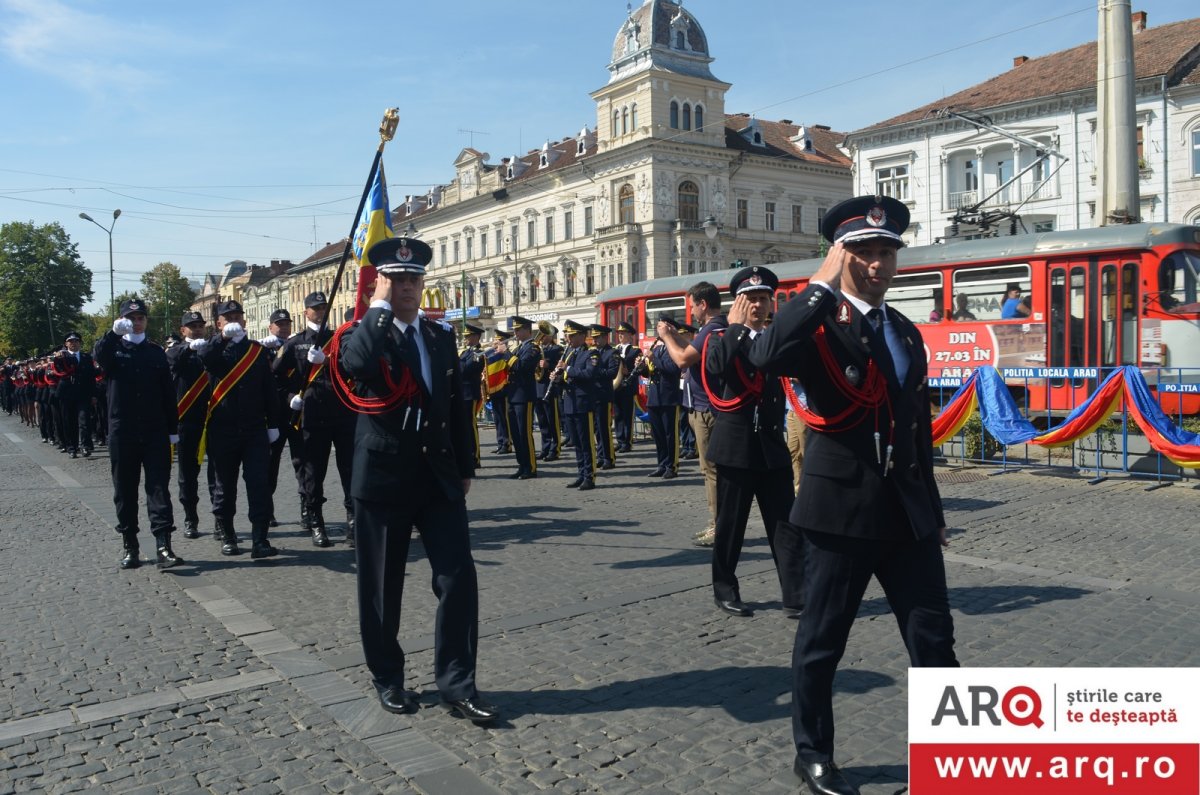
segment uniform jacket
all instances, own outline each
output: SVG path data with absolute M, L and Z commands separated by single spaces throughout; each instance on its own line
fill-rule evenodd
M 945 523 L 939 492 L 933 477 L 930 403 L 925 385 L 927 365 L 922 338 L 916 326 L 889 306 L 889 316 L 912 359 L 903 385 L 889 378 L 889 403 L 879 408 L 880 456 L 877 462 L 874 434 L 876 427 L 875 411 L 868 412 L 860 424 L 838 432 L 808 432 L 800 490 L 789 519 L 793 524 L 816 531 L 865 538 L 894 538 L 897 524 L 893 505 L 904 509 L 914 537 L 924 539 L 936 533 Z M 749 354 L 750 362 L 772 374 L 798 378 L 804 384 L 809 407 L 821 416 L 832 417 L 849 404 L 820 359 L 814 335 L 822 328 L 843 380 L 848 372 L 863 381 L 872 355 L 868 340 L 873 332 L 864 316 L 838 293 L 818 285 L 811 285 L 778 310 L 773 324 L 754 341 Z M 895 421 L 894 448 L 886 478 L 884 472 L 890 420 Z
M 599 354 L 597 382 L 599 387 L 599 396 L 601 403 L 613 403 L 614 393 L 613 382 L 618 372 L 620 363 L 616 350 L 612 346 L 596 347 Z
M 159 434 L 172 435 L 177 433 L 178 425 L 174 390 L 167 358 L 162 348 L 148 339 L 136 344 L 129 342 L 109 330 L 95 345 L 94 359 L 105 371 L 108 383 L 108 433 L 147 438 Z
M 199 377 L 204 379 L 204 385 L 200 394 L 186 414 L 178 418 L 181 425 L 199 426 L 204 423 L 208 404 L 211 393 L 211 389 L 203 363 L 195 351 L 191 350 L 186 341 L 168 348 L 165 353 L 174 384 L 176 406 Z
M 506 395 L 508 403 L 521 403 L 534 402 L 538 398 L 535 374 L 542 356 L 541 348 L 531 340 L 522 341 L 514 347 L 515 338 L 510 344 L 510 352 L 507 391 Z
M 640 350 L 639 346 L 635 344 L 622 344 L 614 347 L 615 357 L 619 369 L 621 364 L 624 364 L 626 377 L 631 373 Z M 615 396 L 626 397 L 636 393 L 638 386 L 638 378 L 626 378 L 626 383 L 623 389 L 613 391 Z
M 759 397 L 735 411 L 714 410 L 715 421 L 707 449 L 706 458 L 715 464 L 754 470 L 786 469 L 791 467 L 791 457 L 785 441 L 785 396 L 778 378 L 766 377 Z M 758 371 L 749 361 L 748 354 L 752 344 L 750 330 L 743 324 L 730 325 L 724 333 L 716 332 L 709 336 L 704 367 L 709 388 L 721 399 L 730 400 L 747 391 L 743 376 L 752 380 Z
M 424 384 L 419 372 L 413 373 L 407 361 L 420 361 L 417 351 L 406 351 L 404 339 L 394 322 L 391 309 L 376 307 L 369 309 L 356 330 L 343 344 L 338 362 L 344 372 L 356 381 L 358 394 L 363 397 L 382 397 L 388 394 L 384 374 L 397 384 L 412 376 L 420 384 L 416 396 L 383 415 L 360 414 L 357 421 L 351 494 L 356 498 L 373 502 L 396 504 L 421 497 L 413 493 L 413 485 L 420 482 L 418 474 L 431 473 L 449 500 L 464 499 L 462 481 L 474 477 L 474 437 L 454 335 L 438 324 L 420 318 L 417 322 L 428 355 L 432 384 Z
M 328 357 L 320 367 L 315 378 L 310 382 L 315 365 L 308 361 L 308 352 L 314 347 L 324 348 L 333 335 L 334 329 L 326 328 L 319 338 L 313 329 L 306 327 L 305 330 L 290 337 L 278 351 L 271 367 L 289 413 L 291 397 L 302 393 L 303 405 L 301 416 L 301 428 L 324 428 L 343 423 L 355 422 L 355 415 L 343 404 L 334 391 L 330 377 Z
M 682 394 L 680 378 L 681 370 L 671 357 L 665 344 L 654 344 L 647 354 L 649 365 L 647 396 L 647 407 L 668 407 L 681 406 Z
M 223 436 L 234 435 L 247 435 L 271 428 L 279 429 L 281 420 L 278 397 L 270 366 L 270 358 L 267 351 L 263 350 L 250 368 L 235 386 L 214 409 L 208 422 L 208 436 L 210 446 Z M 200 357 L 209 376 L 211 388 L 215 390 L 220 381 L 232 370 L 252 346 L 262 347 L 259 343 L 246 337 L 237 342 L 217 336 Z
M 551 342 L 541 345 L 542 357 L 545 363 L 537 383 L 537 393 L 539 400 L 544 399 L 550 384 L 550 376 L 566 351 L 563 346 Z
M 80 352 L 78 362 L 70 351 L 57 354 L 53 364 L 60 377 L 57 389 L 57 395 L 60 401 L 72 403 L 89 402 L 94 394 L 94 382 L 96 370 L 92 356 L 85 352 Z
M 599 404 L 597 379 L 598 375 L 599 353 L 593 348 L 581 346 L 568 349 L 565 355 L 567 363 L 564 367 L 563 415 L 579 415 L 594 411 Z
M 463 400 L 476 401 L 482 400 L 482 381 L 485 364 L 484 354 L 480 345 L 476 345 L 472 347 L 466 347 L 459 353 L 460 368 L 462 373 L 463 387 Z

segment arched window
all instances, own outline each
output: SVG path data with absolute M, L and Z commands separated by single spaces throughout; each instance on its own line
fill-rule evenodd
M 694 110 L 694 126 L 697 131 L 702 131 L 704 124 L 704 111 L 702 106 L 697 105 Z
M 630 224 L 634 223 L 635 208 L 634 205 L 634 190 L 631 184 L 626 183 L 621 189 L 619 193 L 619 215 L 620 223 L 626 224 Z
M 679 219 L 685 221 L 699 222 L 699 189 L 696 184 L 690 181 L 685 181 L 680 184 L 677 192 Z
M 686 37 L 684 31 L 680 30 L 676 32 L 676 48 L 681 50 L 686 49 Z
M 629 129 L 629 112 L 627 108 L 622 110 L 622 118 L 621 131 L 623 135 L 628 133 Z
M 671 129 L 679 129 L 679 104 L 675 101 L 670 102 L 670 118 L 669 125 Z
M 613 119 L 612 132 L 613 136 L 619 135 L 618 133 L 620 122 L 620 110 L 614 110 L 613 115 Z
M 682 130 L 691 130 L 691 108 L 690 104 L 686 103 L 683 106 Z
M 635 102 L 631 107 L 630 122 L 630 131 L 636 131 L 638 126 L 637 119 L 637 107 Z

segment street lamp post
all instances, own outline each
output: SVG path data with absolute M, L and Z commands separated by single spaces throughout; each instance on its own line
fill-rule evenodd
M 113 210 L 113 221 L 107 229 L 86 213 L 81 212 L 78 216 L 82 219 L 93 223 L 106 232 L 108 236 L 109 242 L 110 280 L 110 320 L 115 319 L 115 284 L 113 260 L 113 254 L 112 231 L 116 221 L 122 213 L 120 209 Z

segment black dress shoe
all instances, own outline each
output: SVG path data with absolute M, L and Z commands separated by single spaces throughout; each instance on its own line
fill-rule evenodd
M 586 491 L 593 490 L 595 486 L 594 480 L 590 479 L 584 479 L 578 487 L 578 491 Z
M 499 708 L 483 700 L 480 696 L 476 695 L 475 697 L 457 700 L 444 700 L 443 703 L 453 712 L 460 716 L 478 724 L 488 723 L 495 720 L 499 715 Z
M 183 564 L 185 561 L 181 558 L 175 555 L 168 543 L 157 547 L 156 554 L 156 564 L 159 569 L 164 569 L 169 568 Z
M 784 606 L 782 609 L 785 618 L 792 619 L 800 619 L 803 614 L 803 607 L 790 607 Z
M 397 714 L 412 714 L 418 712 L 418 705 L 416 694 L 398 687 L 381 690 L 379 696 L 381 705 L 385 711 Z
M 600 468 L 603 470 L 611 470 L 615 468 L 615 463 L 611 462 L 605 462 Z
M 673 479 L 677 477 L 677 472 L 672 469 L 668 469 L 663 472 L 662 477 L 665 480 Z
M 83 452 L 83 457 L 88 458 L 93 454 L 93 450 L 89 448 L 86 448 Z
M 537 478 L 537 474 L 533 472 L 525 472 L 518 475 L 517 479 L 522 480 L 534 479 Z
M 833 762 L 820 762 L 804 763 L 797 757 L 794 762 L 793 771 L 804 783 L 811 795 L 860 795 L 859 789 L 850 784 Z
M 538 460 L 544 460 L 546 455 L 544 452 L 540 451 L 536 454 L 535 458 Z
M 646 476 L 651 477 L 662 477 L 666 471 L 662 468 L 658 468 L 653 471 Z
M 745 604 L 738 599 L 724 600 L 714 597 L 715 604 L 719 610 L 733 616 L 742 617 L 749 617 L 753 615 L 753 611 L 748 608 Z
M 199 538 L 200 534 L 198 527 L 198 519 L 185 519 L 183 538 L 194 539 Z
M 252 559 L 259 559 L 276 556 L 278 554 L 278 550 L 265 541 L 252 543 L 251 556 Z
M 568 488 L 577 488 L 581 486 L 584 481 L 584 478 L 578 478 L 573 481 L 565 485 Z
M 544 461 L 549 462 L 557 461 L 559 458 L 558 454 L 550 454 L 543 458 Z

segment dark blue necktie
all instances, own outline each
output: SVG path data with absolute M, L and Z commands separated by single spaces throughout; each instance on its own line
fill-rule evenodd
M 888 345 L 884 328 L 884 319 L 882 310 L 877 307 L 871 309 L 866 316 L 872 332 L 870 345 L 874 358 L 886 377 L 894 383 L 898 383 L 898 378 L 895 369 L 895 364 Z

